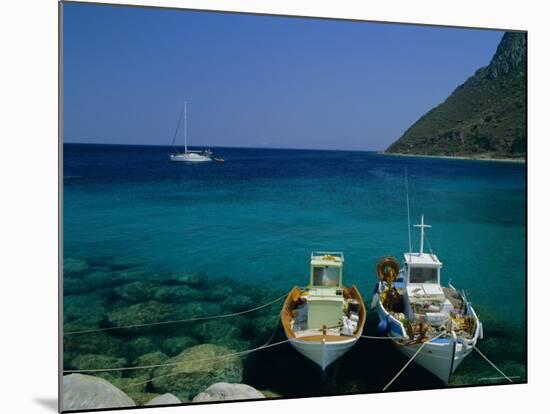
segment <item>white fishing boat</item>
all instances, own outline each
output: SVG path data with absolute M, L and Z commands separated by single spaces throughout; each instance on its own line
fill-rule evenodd
M 434 253 L 424 253 L 424 229 L 432 226 L 425 225 L 423 215 L 420 224 L 414 226 L 420 228 L 420 251 L 415 253 L 410 251 L 404 254 L 404 267 L 400 268 L 399 262 L 391 257 L 382 258 L 377 265 L 378 281 L 373 298 L 372 308 L 376 309 L 380 320 L 378 326 L 379 332 L 397 339 L 391 341 L 408 359 L 414 356 L 414 361 L 439 378 L 445 385 L 449 383 L 453 373 L 472 351 L 478 340 L 483 338 L 482 325 L 472 305 L 467 299 L 464 292 L 460 292 L 449 283 L 447 287 L 441 286 L 441 269 L 443 265 Z
M 343 272 L 344 256 L 342 252 L 313 252 L 311 256 L 310 284 L 304 288 L 294 287 L 289 293 L 284 303 L 281 313 L 281 318 L 285 333 L 290 343 L 298 351 L 324 369 L 347 352 L 360 338 L 366 318 L 366 310 L 361 296 L 355 285 L 348 288 L 343 285 Z
M 190 162 L 194 163 L 207 162 L 212 161 L 212 152 L 210 149 L 200 150 L 189 150 L 187 144 L 187 103 L 185 100 L 183 109 L 184 129 L 184 153 L 179 152 L 175 144 L 180 123 L 181 123 L 181 116 L 178 122 L 172 143 L 172 146 L 175 152 L 170 155 L 170 160 L 176 162 Z

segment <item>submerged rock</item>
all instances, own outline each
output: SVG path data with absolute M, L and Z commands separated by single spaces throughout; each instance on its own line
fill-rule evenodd
M 242 311 L 249 309 L 253 307 L 253 300 L 248 296 L 240 294 L 235 294 L 237 295 L 232 295 L 226 298 L 222 303 L 222 307 L 229 309 L 234 312 Z
M 145 324 L 163 321 L 169 319 L 169 317 L 173 316 L 175 309 L 173 305 L 166 304 L 153 301 L 148 301 L 150 302 L 139 303 L 113 311 L 108 314 L 109 321 L 115 326 L 127 326 L 139 324 Z M 143 330 L 145 328 L 139 328 Z
M 170 276 L 169 280 L 174 282 L 183 284 L 194 287 L 205 286 L 208 282 L 208 278 L 206 274 L 202 272 L 198 272 L 194 273 L 175 273 Z
M 118 273 L 104 268 L 93 268 L 93 271 L 88 271 L 74 275 L 65 275 L 63 279 L 63 289 L 64 295 L 69 295 L 80 294 L 90 292 L 95 292 L 99 289 L 116 286 L 125 282 L 126 281 L 118 277 Z
M 180 404 L 183 402 L 171 393 L 166 393 L 156 397 L 144 404 L 146 406 L 162 405 L 175 404 Z
M 115 294 L 119 297 L 130 302 L 144 302 L 153 299 L 158 288 L 157 284 L 147 281 L 136 281 L 119 286 L 114 289 Z
M 115 357 L 106 355 L 94 354 L 87 354 L 83 355 L 80 355 L 74 358 L 71 362 L 71 366 L 78 370 L 88 370 L 108 368 L 114 368 L 125 367 L 128 365 L 128 361 L 124 358 Z M 107 379 L 122 377 L 122 371 L 112 371 L 110 372 L 99 372 L 94 375 Z
M 258 399 L 263 399 L 267 397 L 259 391 L 249 385 L 243 384 L 217 383 L 207 388 L 205 391 L 200 393 L 192 399 L 193 402 L 203 402 L 218 401 L 235 400 Z
M 228 312 L 223 310 L 219 304 L 210 302 L 202 302 L 192 301 L 187 303 L 178 309 L 178 315 L 183 319 L 201 317 L 207 317 L 224 314 Z
M 168 355 L 173 356 L 177 355 L 181 353 L 188 348 L 197 345 L 197 341 L 193 338 L 189 336 L 180 336 L 176 337 L 172 337 L 165 340 L 162 344 L 162 348 Z
M 177 356 L 168 360 L 166 363 L 175 363 L 174 365 L 158 368 L 154 373 L 153 387 L 156 392 L 171 392 L 182 400 L 188 400 L 214 383 L 223 382 L 238 383 L 242 381 L 243 369 L 242 363 L 238 356 L 231 355 L 234 351 L 227 348 L 210 344 L 203 344 L 187 349 Z
M 102 378 L 79 374 L 71 374 L 63 377 L 63 410 L 77 410 L 109 408 L 132 407 L 136 405 L 132 399 L 122 391 Z
M 241 351 L 250 348 L 250 343 L 242 338 L 240 325 L 243 321 L 236 317 L 230 319 L 225 319 L 213 320 L 199 323 L 198 322 L 194 328 L 195 335 L 201 342 L 222 345 L 233 349 L 237 351 Z
M 196 289 L 192 288 L 188 286 L 164 286 L 157 288 L 154 294 L 154 299 L 160 302 L 175 302 L 196 301 L 202 297 L 202 292 Z
M 233 294 L 233 288 L 227 283 L 231 283 L 228 281 L 219 281 L 208 289 L 208 293 L 209 299 L 213 301 L 223 301 L 229 297 Z
M 90 268 L 89 264 L 85 260 L 81 259 L 67 257 L 63 259 L 63 271 L 64 275 L 76 274 L 88 271 Z
M 134 355 L 138 356 L 141 355 L 146 354 L 157 351 L 159 347 L 155 341 L 149 336 L 141 336 L 136 338 L 129 341 L 128 343 Z
M 64 343 L 64 353 L 75 354 L 99 354 L 113 356 L 127 356 L 129 348 L 127 342 L 111 336 L 104 332 L 85 333 L 85 336 L 77 334 L 73 335 L 65 335 L 63 339 Z
M 106 316 L 105 298 L 98 295 L 68 295 L 63 298 L 63 309 L 64 331 L 68 332 L 95 328 L 99 327 Z
M 152 270 L 144 266 L 139 266 L 137 267 L 133 267 L 118 271 L 112 272 L 118 281 L 123 282 L 130 282 L 137 281 L 154 279 L 156 275 L 150 271 Z
M 255 343 L 265 343 L 277 328 L 280 322 L 280 317 L 278 313 L 276 313 L 269 315 L 264 315 L 254 319 L 253 323 L 245 327 L 243 330 L 246 335 L 254 338 Z
M 148 382 L 146 382 L 150 379 L 149 375 L 143 375 L 143 373 L 139 373 L 140 370 L 136 371 L 133 371 L 135 375 L 131 377 L 121 377 L 109 379 L 109 382 L 124 392 L 138 405 L 142 405 L 146 402 L 155 397 L 158 394 L 152 394 L 146 390 Z
M 159 351 L 155 352 L 149 353 L 140 356 L 133 361 L 133 366 L 143 366 L 158 365 L 166 362 L 169 358 L 167 355 Z M 136 376 L 145 375 L 149 377 L 151 376 L 155 369 L 154 367 L 149 369 L 142 369 L 130 371 L 128 375 L 131 376 Z

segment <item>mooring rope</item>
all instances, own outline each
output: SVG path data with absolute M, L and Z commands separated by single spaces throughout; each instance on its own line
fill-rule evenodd
M 240 355 L 246 355 L 265 349 L 281 345 L 290 341 L 288 339 L 267 345 L 263 345 L 259 347 L 249 350 L 238 353 Z M 166 374 L 157 376 L 144 381 L 139 382 L 135 383 L 129 384 L 129 386 L 134 386 L 146 384 L 152 382 L 157 379 L 162 378 L 169 377 L 177 375 L 186 374 L 182 372 L 174 372 Z M 222 356 L 218 359 L 224 359 L 229 358 L 233 356 L 231 353 L 226 355 Z M 194 363 L 196 361 L 189 361 Z
M 168 363 L 139 366 L 127 367 L 105 368 L 92 369 L 70 370 L 64 370 L 63 373 L 92 373 L 103 372 L 126 371 L 144 369 L 149 369 L 179 365 L 186 365 L 186 363 L 194 363 L 210 361 L 218 359 L 230 358 L 236 356 L 248 354 L 264 349 L 279 345 L 288 342 L 289 339 L 268 345 L 265 344 L 258 347 L 243 351 L 216 356 L 208 358 L 204 358 L 187 361 L 183 361 Z
M 289 340 L 279 342 L 274 344 L 269 344 L 275 335 L 276 332 L 279 325 L 280 320 L 278 318 L 272 333 L 267 341 L 260 347 L 245 351 L 240 352 L 240 354 L 245 355 L 264 349 L 275 346 L 280 345 L 289 341 Z M 145 381 L 134 383 L 129 384 L 129 386 L 134 386 L 146 384 L 155 380 L 156 379 L 165 377 L 170 376 L 177 375 L 180 373 L 172 373 L 170 374 L 166 374 L 159 376 L 154 377 L 149 379 Z
M 396 375 L 391 379 L 383 389 L 383 391 L 387 391 L 386 390 L 401 374 L 415 358 L 422 350 L 426 344 L 438 338 L 447 332 L 443 332 L 431 339 L 423 343 L 422 344 L 419 348 Z
M 505 374 L 492 362 L 474 345 L 473 348 L 496 370 L 507 380 L 511 383 L 513 383 L 512 379 Z
M 208 320 L 232 317 L 250 313 L 269 306 L 280 301 L 288 295 L 284 294 L 276 299 L 267 303 L 254 308 L 243 311 L 225 314 L 190 318 L 184 319 L 163 321 L 150 323 L 128 325 L 124 326 L 118 326 L 94 329 L 76 331 L 64 332 L 64 335 L 69 335 L 89 333 L 124 329 L 137 328 L 141 327 L 161 325 Z
M 72 370 L 64 370 L 63 373 L 81 373 L 86 372 L 90 373 L 97 372 L 106 372 L 119 371 L 143 369 L 149 369 L 183 364 L 183 361 L 170 363 L 158 364 L 140 366 L 107 368 Z M 215 359 L 228 358 L 234 356 L 243 355 L 251 353 L 261 349 L 267 348 L 275 345 L 269 345 L 276 333 L 280 320 L 278 319 L 268 340 L 262 345 L 258 347 L 247 350 L 237 352 L 214 357 L 190 361 L 187 362 L 202 362 Z M 276 344 L 281 344 L 286 341 L 283 341 Z

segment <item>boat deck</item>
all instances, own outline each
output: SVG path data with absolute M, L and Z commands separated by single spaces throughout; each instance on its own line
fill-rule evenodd
M 298 339 L 303 341 L 312 342 L 321 342 L 324 340 L 327 342 L 336 342 L 352 340 L 356 340 L 358 336 L 330 335 L 325 335 L 325 336 L 317 334 L 316 335 L 297 337 L 294 339 Z
M 322 330 L 318 329 L 307 329 L 303 330 L 294 330 L 295 337 L 301 339 L 304 337 L 319 336 L 323 336 L 322 334 Z M 340 328 L 330 328 L 326 330 L 326 335 L 331 336 L 341 336 L 340 333 Z
M 281 311 L 281 319 L 287 338 L 293 338 L 310 342 L 319 342 L 323 341 L 330 342 L 348 341 L 357 338 L 362 332 L 366 317 L 366 310 L 362 299 L 357 288 L 353 286 L 350 288 L 343 287 L 343 294 L 344 298 L 352 298 L 357 299 L 359 305 L 359 318 L 355 332 L 351 335 L 343 335 L 342 330 L 340 325 L 327 327 L 324 333 L 320 328 L 309 329 L 307 325 L 307 320 L 301 312 L 293 316 L 293 311 L 299 310 L 303 303 L 300 298 L 302 295 L 302 290 L 295 286 L 289 293 Z M 346 315 L 342 312 L 342 316 Z

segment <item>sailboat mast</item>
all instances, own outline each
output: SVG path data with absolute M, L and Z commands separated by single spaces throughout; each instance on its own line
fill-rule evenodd
M 185 153 L 187 153 L 187 101 L 184 101 L 184 143 Z

